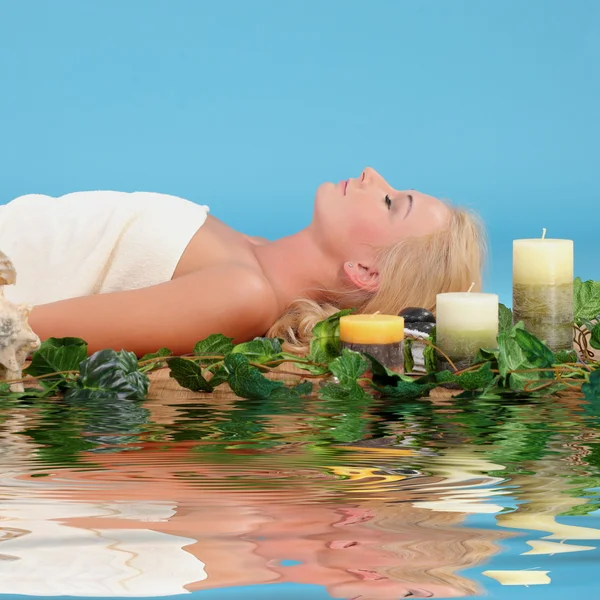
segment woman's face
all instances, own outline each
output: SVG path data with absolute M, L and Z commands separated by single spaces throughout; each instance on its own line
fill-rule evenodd
M 317 188 L 312 226 L 321 243 L 333 257 L 342 261 L 360 261 L 373 256 L 376 249 L 385 246 L 390 246 L 404 238 L 429 234 L 442 227 L 449 215 L 449 208 L 439 199 L 413 190 L 396 190 L 373 168 L 366 168 L 359 177 L 336 183 L 326 182 Z

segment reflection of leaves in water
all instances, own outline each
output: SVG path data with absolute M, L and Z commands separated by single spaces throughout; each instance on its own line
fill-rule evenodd
M 149 412 L 140 401 L 112 396 L 106 396 L 102 399 L 73 395 L 70 400 L 62 400 L 55 402 L 40 402 L 35 406 L 39 414 L 22 433 L 39 445 L 35 452 L 39 460 L 50 465 L 65 465 L 76 464 L 81 461 L 80 453 L 94 451 L 107 451 L 111 446 L 136 442 L 148 419 Z

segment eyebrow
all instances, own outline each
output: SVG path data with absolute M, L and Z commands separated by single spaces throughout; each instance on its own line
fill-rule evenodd
M 413 206 L 413 196 L 409 194 L 410 195 L 407 195 L 409 202 L 408 210 L 407 211 L 404 217 L 404 219 L 406 219 L 411 211 Z

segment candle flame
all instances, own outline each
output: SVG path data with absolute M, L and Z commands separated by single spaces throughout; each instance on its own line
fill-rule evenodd
M 547 230 L 546 228 L 543 228 L 542 239 L 545 239 Z
M 468 290 L 468 293 L 470 293 L 475 285 L 475 282 L 472 282 L 471 285 Z

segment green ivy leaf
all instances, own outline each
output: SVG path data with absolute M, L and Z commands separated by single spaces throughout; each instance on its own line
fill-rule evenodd
M 312 336 L 310 344 L 310 349 L 308 358 L 313 362 L 327 364 L 340 355 L 339 328 L 339 321 L 341 317 L 352 313 L 354 309 L 344 309 L 331 316 L 315 325 L 312 331 Z
M 505 379 L 508 377 L 509 371 L 517 370 L 523 367 L 527 362 L 525 354 L 520 346 L 512 335 L 504 333 L 498 335 L 498 342 L 499 350 L 498 363 L 500 374 Z
M 307 380 L 294 386 L 288 387 L 287 386 L 278 388 L 272 391 L 269 397 L 269 400 L 286 401 L 296 400 L 302 397 L 310 396 L 313 390 L 313 384 Z
M 434 347 L 432 347 L 436 345 L 436 327 L 433 327 L 429 335 L 429 340 L 432 344 L 426 344 L 423 352 L 425 368 L 427 373 L 435 373 L 437 370 L 437 356 L 438 354 Z
M 512 310 L 501 303 L 499 303 L 499 310 L 498 308 L 499 316 L 499 333 L 507 333 L 511 331 L 513 324 L 513 315 Z
M 394 372 L 389 369 L 371 355 L 365 354 L 366 358 L 369 360 L 373 383 L 380 386 L 395 386 L 398 381 L 406 381 L 410 382 L 414 380 L 412 377 Z
M 231 352 L 235 354 L 243 354 L 251 363 L 262 364 L 276 360 L 280 357 L 282 351 L 281 340 L 274 338 L 262 338 L 258 337 L 251 341 L 236 345 Z
M 589 280 L 584 282 L 578 276 L 574 281 L 574 311 L 575 321 L 578 325 L 582 325 L 584 321 L 588 321 L 594 319 L 596 315 L 600 314 L 600 281 L 595 281 Z
M 488 362 L 482 365 L 479 369 L 463 373 L 455 377 L 457 383 L 463 390 L 484 390 L 494 382 L 495 375 L 492 371 L 492 364 Z
M 137 359 L 134 353 L 123 350 L 118 352 L 111 349 L 104 349 L 93 354 L 81 363 L 79 376 L 76 382 L 65 394 L 65 398 L 80 397 L 93 398 L 91 397 L 104 398 L 108 395 L 113 398 L 129 398 L 142 399 L 146 397 L 149 386 L 149 380 L 147 376 L 139 371 Z
M 398 380 L 395 385 L 373 386 L 381 395 L 388 398 L 392 398 L 404 401 L 411 401 L 428 395 L 431 390 L 438 386 L 436 383 L 432 383 L 420 384 L 415 381 Z
M 590 401 L 600 400 L 600 368 L 591 373 L 589 379 L 589 383 L 584 383 L 581 388 L 584 395 L 584 399 Z
M 574 363 L 578 361 L 578 357 L 576 352 L 572 350 L 570 351 L 564 350 L 560 350 L 554 354 L 554 364 Z
M 249 360 L 244 354 L 236 353 L 231 353 L 225 357 L 225 367 L 229 373 L 228 382 L 231 389 L 237 396 L 255 400 L 262 400 L 269 399 L 274 390 L 276 390 L 286 385 L 281 381 L 273 381 L 263 376 L 257 368 L 249 364 Z
M 329 364 L 329 368 L 331 372 L 339 381 L 339 385 L 348 387 L 347 386 L 351 385 L 366 372 L 369 367 L 369 362 L 359 353 L 348 349 L 344 349 L 339 357 L 335 358 Z
M 225 356 L 233 351 L 234 347 L 233 343 L 233 339 L 220 334 L 213 334 L 195 344 L 193 352 L 195 356 Z M 213 364 L 219 360 L 217 359 L 200 360 L 200 364 L 205 367 Z
M 359 403 L 369 399 L 369 394 L 356 381 L 343 385 L 328 383 L 322 385 L 319 390 L 319 398 L 327 402 Z
M 22 373 L 35 377 L 63 371 L 79 371 L 80 365 L 87 357 L 87 344 L 83 339 L 71 337 L 57 338 L 52 337 L 44 341 L 39 348 L 32 356 L 31 363 Z M 68 379 L 73 377 L 58 375 L 42 380 L 51 384 L 57 382 L 61 389 L 68 385 Z
M 591 346 L 596 349 L 600 349 L 600 323 L 596 323 L 591 330 L 591 335 L 589 341 Z
M 162 365 L 164 358 L 172 355 L 172 353 L 169 349 L 165 348 L 161 348 L 155 352 L 146 354 L 139 359 L 138 363 L 142 363 L 146 361 L 153 361 L 147 363 L 140 366 L 139 367 L 140 372 L 148 372 Z
M 47 384 L 41 388 L 27 388 L 22 392 L 15 392 L 10 389 L 10 385 L 7 383 L 0 383 L 0 398 L 9 398 L 22 400 L 27 399 L 40 399 L 53 396 L 58 391 L 59 381 L 56 381 L 50 384 Z
M 533 368 L 540 368 L 551 367 L 554 362 L 554 354 L 550 349 L 535 336 L 523 329 L 515 329 L 513 333 L 515 340 L 523 351 L 528 362 Z
M 212 392 L 215 386 L 212 380 L 209 382 L 203 376 L 201 367 L 193 361 L 178 357 L 174 357 L 167 360 L 167 363 L 170 369 L 170 377 L 174 378 L 181 386 L 194 392 Z
M 209 381 L 210 385 L 213 390 L 218 386 L 222 384 L 227 382 L 229 374 L 226 368 L 222 364 L 214 368 L 207 369 L 213 374 Z
M 406 373 L 412 372 L 414 368 L 414 358 L 412 353 L 413 339 L 406 339 L 404 343 L 404 369 Z
M 492 368 L 497 365 L 500 353 L 498 349 L 486 349 L 480 348 L 476 353 L 473 361 L 473 365 L 483 363 L 489 362 L 492 364 Z

